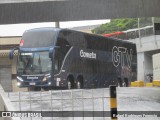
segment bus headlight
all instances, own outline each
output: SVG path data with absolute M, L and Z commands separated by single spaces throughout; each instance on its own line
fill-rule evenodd
M 48 85 L 51 85 L 51 82 L 48 82 Z
M 17 82 L 17 86 L 20 86 L 22 84 L 19 82 Z
M 23 82 L 23 79 L 21 77 L 17 76 L 17 79 L 22 82 Z

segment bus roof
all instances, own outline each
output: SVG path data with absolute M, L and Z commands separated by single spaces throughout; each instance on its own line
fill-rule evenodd
M 33 48 L 37 46 L 40 47 L 48 47 L 56 45 L 57 41 L 60 39 L 64 39 L 72 46 L 77 46 L 92 49 L 99 49 L 97 50 L 105 49 L 110 45 L 126 45 L 133 45 L 134 43 L 127 41 L 115 38 L 105 37 L 107 36 L 102 36 L 94 34 L 86 33 L 78 31 L 68 29 L 64 29 L 49 27 L 50 28 L 46 27 L 48 28 L 37 28 L 29 30 L 28 30 L 23 34 L 22 38 L 24 41 L 24 46 L 21 47 L 24 47 Z

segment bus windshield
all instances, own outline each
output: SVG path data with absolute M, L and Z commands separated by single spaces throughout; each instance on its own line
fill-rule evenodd
M 44 52 L 30 52 L 26 53 L 25 51 L 25 53 L 21 52 L 19 54 L 17 62 L 18 62 L 17 65 L 17 73 L 23 75 L 21 74 L 26 75 L 41 74 L 49 73 L 51 71 L 52 67 L 52 62 L 48 55 L 48 51 Z

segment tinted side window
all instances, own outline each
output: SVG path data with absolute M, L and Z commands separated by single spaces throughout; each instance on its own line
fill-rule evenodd
M 67 53 L 70 48 L 69 43 L 63 38 L 58 38 L 56 46 L 60 46 L 59 47 L 55 49 L 55 57 L 54 55 L 55 63 L 55 70 L 60 70 L 61 67 L 65 57 Z

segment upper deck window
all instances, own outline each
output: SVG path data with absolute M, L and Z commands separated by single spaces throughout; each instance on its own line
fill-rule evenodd
M 57 31 L 53 30 L 55 29 L 49 30 L 47 30 L 43 28 L 44 29 L 38 29 L 26 31 L 23 35 L 22 38 L 24 41 L 24 45 L 21 47 L 30 48 L 34 48 L 43 47 L 47 47 L 55 45 L 57 35 Z

